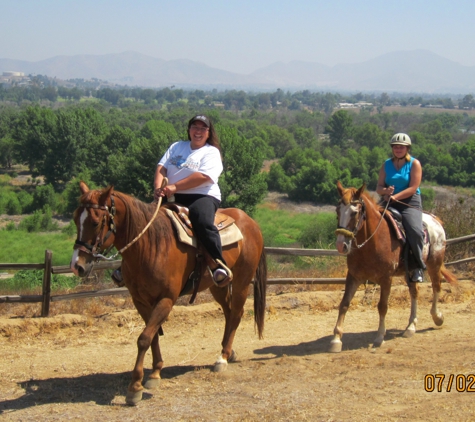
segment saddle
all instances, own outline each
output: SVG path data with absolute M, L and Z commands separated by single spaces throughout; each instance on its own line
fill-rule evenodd
M 170 219 L 176 231 L 178 240 L 197 249 L 195 269 L 190 274 L 186 283 L 179 295 L 182 296 L 192 293 L 189 303 L 193 303 L 198 292 L 204 261 L 208 261 L 207 267 L 212 278 L 212 273 L 209 265 L 213 261 L 207 253 L 203 253 L 202 249 L 198 240 L 194 234 L 192 224 L 189 218 L 189 209 L 176 203 L 168 203 L 163 206 L 167 215 Z M 226 246 L 237 242 L 243 239 L 242 233 L 235 223 L 235 220 L 230 216 L 218 211 L 215 216 L 214 224 L 218 231 L 221 239 L 222 246 Z
M 189 218 L 189 210 L 188 208 L 175 203 L 168 203 L 163 206 L 167 215 L 176 229 L 179 241 L 192 246 L 198 249 L 198 241 L 194 234 L 192 224 Z M 218 211 L 215 216 L 214 224 L 220 235 L 222 246 L 233 244 L 243 239 L 243 235 L 235 223 L 235 220 L 230 216 Z
M 386 213 L 385 216 L 386 220 L 390 223 L 390 225 L 393 229 L 398 239 L 398 240 L 402 241 L 401 242 L 403 246 L 406 242 L 406 237 L 405 230 L 402 223 L 402 216 L 400 212 L 394 208 L 390 207 L 388 209 L 389 213 Z M 424 240 L 424 244 L 429 244 L 430 242 L 428 230 L 426 223 L 423 221 Z
M 384 216 L 400 242 L 402 247 L 401 256 L 401 260 L 403 263 L 406 259 L 408 261 L 408 265 L 410 270 L 417 268 L 412 258 L 412 251 L 408 244 L 406 243 L 407 241 L 405 230 L 402 223 L 402 216 L 400 212 L 394 208 L 388 207 L 388 212 L 384 214 Z M 423 221 L 424 242 L 423 251 L 423 255 L 426 259 L 429 252 L 430 243 L 430 239 L 427 224 Z

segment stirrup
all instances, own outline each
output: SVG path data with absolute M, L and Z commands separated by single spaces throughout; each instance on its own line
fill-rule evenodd
M 228 285 L 233 279 L 233 273 L 221 260 L 217 259 L 215 261 L 220 266 L 213 271 L 208 267 L 210 274 L 214 284 L 218 287 L 224 287 Z

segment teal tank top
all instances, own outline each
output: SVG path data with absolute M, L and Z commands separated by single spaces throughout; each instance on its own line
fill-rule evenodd
M 385 161 L 385 173 L 386 175 L 385 182 L 387 186 L 394 186 L 394 195 L 408 188 L 410 180 L 410 176 L 412 165 L 415 158 L 411 157 L 409 162 L 406 161 L 400 170 L 396 170 L 391 158 Z M 420 194 L 420 190 L 418 186 L 416 194 Z

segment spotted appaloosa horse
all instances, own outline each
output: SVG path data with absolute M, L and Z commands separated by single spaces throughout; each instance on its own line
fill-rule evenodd
M 338 317 L 329 351 L 334 352 L 340 352 L 342 348 L 343 325 L 345 316 L 351 301 L 359 285 L 367 281 L 371 281 L 380 285 L 380 299 L 378 305 L 379 317 L 379 326 L 373 346 L 378 347 L 383 344 L 386 331 L 385 320 L 388 307 L 388 301 L 393 276 L 400 276 L 405 274 L 405 266 L 401 258 L 402 246 L 386 219 L 382 217 L 383 209 L 368 195 L 364 193 L 365 185 L 358 189 L 354 188 L 345 188 L 337 181 L 338 192 L 341 198 L 337 207 L 338 228 L 336 245 L 339 253 L 347 256 L 347 275 L 344 295 L 340 304 Z M 443 277 L 451 283 L 456 283 L 456 276 L 446 269 L 443 263 L 444 259 L 446 239 L 444 230 L 440 222 L 431 215 L 423 213 L 423 221 L 427 224 L 430 241 L 430 246 L 424 248 L 423 257 L 432 283 L 433 297 L 431 312 L 434 323 L 438 326 L 442 325 L 444 320 L 442 313 L 438 310 L 437 306 Z M 408 282 L 411 299 L 411 309 L 408 326 L 402 336 L 409 337 L 416 332 L 417 313 L 418 283 Z
M 149 389 L 158 386 L 163 362 L 159 346 L 159 329 L 166 320 L 195 266 L 197 252 L 195 248 L 178 242 L 172 223 L 161 208 L 155 220 L 140 238 L 122 253 L 122 275 L 136 308 L 146 325 L 137 342 L 138 352 L 126 398 L 127 404 L 135 405 L 142 399 L 142 382 L 144 375 L 143 365 L 146 352 L 151 347 L 153 359 L 152 373 L 144 386 Z M 235 334 L 241 320 L 250 285 L 254 277 L 254 316 L 258 334 L 262 337 L 264 325 L 267 268 L 262 234 L 256 222 L 241 210 L 231 208 L 219 210 L 232 217 L 242 233 L 244 239 L 232 245 L 223 247 L 225 261 L 233 272 L 232 288 L 215 286 L 204 264 L 201 273 L 200 291 L 209 289 L 215 299 L 222 307 L 226 319 L 221 354 L 214 367 L 215 372 L 225 370 L 228 363 L 237 359 L 232 346 Z M 74 273 L 83 277 L 88 275 L 92 269 L 96 253 L 100 253 L 113 244 L 119 251 L 138 236 L 153 216 L 157 205 L 144 203 L 132 197 L 116 191 L 110 187 L 103 190 L 90 190 L 84 182 L 80 182 L 81 197 L 79 206 L 75 212 L 74 219 L 77 226 L 77 238 L 71 264 Z

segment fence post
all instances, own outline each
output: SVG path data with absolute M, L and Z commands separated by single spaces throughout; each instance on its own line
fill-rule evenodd
M 51 288 L 52 266 L 52 251 L 46 249 L 45 253 L 45 257 L 44 272 L 43 281 L 42 302 L 42 306 L 41 317 L 48 317 L 49 313 L 50 302 L 51 296 Z

